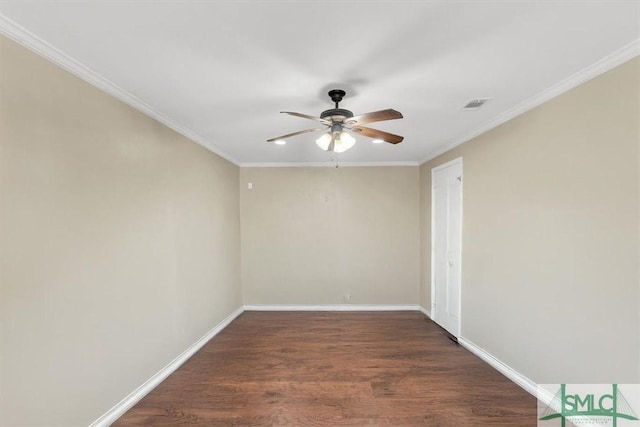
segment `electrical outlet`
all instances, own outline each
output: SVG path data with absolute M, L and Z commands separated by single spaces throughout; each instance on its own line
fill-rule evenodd
M 351 293 L 345 293 L 343 297 L 343 299 L 345 303 L 350 302 L 351 298 Z

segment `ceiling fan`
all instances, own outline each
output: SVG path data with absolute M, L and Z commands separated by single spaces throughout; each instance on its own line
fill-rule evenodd
M 281 112 L 281 113 L 316 121 L 320 123 L 325 127 L 306 129 L 266 140 L 271 143 L 282 144 L 286 143 L 285 139 L 290 137 L 313 132 L 327 130 L 316 142 L 321 149 L 338 153 L 343 152 L 355 146 L 355 138 L 346 131 L 350 131 L 369 138 L 373 138 L 375 143 L 386 142 L 392 144 L 397 144 L 403 141 L 403 137 L 398 135 L 367 127 L 361 125 L 374 122 L 399 119 L 403 118 L 401 113 L 392 109 L 382 110 L 355 116 L 351 111 L 339 108 L 339 104 L 347 93 L 343 90 L 333 89 L 327 93 L 335 104 L 335 108 L 322 112 L 319 117 L 293 112 Z

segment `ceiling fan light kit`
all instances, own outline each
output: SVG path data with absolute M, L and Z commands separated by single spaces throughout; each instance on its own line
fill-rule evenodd
M 340 129 L 334 132 L 333 129 L 331 132 L 323 134 L 320 138 L 315 141 L 318 147 L 325 151 L 330 151 L 338 153 L 344 152 L 354 146 L 356 141 L 355 138 Z M 340 125 L 336 124 L 331 127 L 337 127 Z
M 374 143 L 386 142 L 392 144 L 397 144 L 403 141 L 404 137 L 360 125 L 380 121 L 400 119 L 404 117 L 396 110 L 390 109 L 367 113 L 356 116 L 349 110 L 339 108 L 339 104 L 347 93 L 342 89 L 333 89 L 327 93 L 335 104 L 335 108 L 323 111 L 319 117 L 293 112 L 281 112 L 281 113 L 316 121 L 324 125 L 324 128 L 318 128 L 308 129 L 284 135 L 266 141 L 282 145 L 286 143 L 285 139 L 302 134 L 324 130 L 324 134 L 315 141 L 318 147 L 325 151 L 340 153 L 346 151 L 355 145 L 356 140 L 348 131 L 355 132 L 366 137 L 373 138 Z

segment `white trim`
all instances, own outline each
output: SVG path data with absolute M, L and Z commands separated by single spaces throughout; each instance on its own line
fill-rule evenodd
M 0 32 L 25 47 L 78 77 L 95 87 L 103 91 L 153 119 L 163 124 L 235 165 L 239 165 L 239 161 L 234 158 L 197 133 L 176 122 L 144 102 L 139 98 L 117 85 L 45 41 L 0 13 Z
M 563 80 L 507 110 L 490 121 L 427 154 L 419 163 L 422 164 L 514 118 L 545 103 L 558 96 L 616 67 L 640 55 L 640 39 L 637 39 Z
M 336 167 L 336 162 L 243 162 L 238 166 L 245 168 L 259 168 L 282 167 Z M 417 161 L 390 161 L 386 162 L 339 162 L 337 163 L 339 167 L 382 167 L 405 166 L 413 166 L 417 167 L 421 164 Z
M 173 360 L 127 396 L 99 418 L 92 423 L 89 427 L 107 427 L 119 418 L 175 371 L 200 349 L 210 340 L 227 326 L 238 316 L 243 313 L 245 307 L 240 307 L 233 312 Z
M 434 198 L 435 200 L 434 191 L 434 168 L 432 168 L 431 173 L 431 182 L 430 189 L 431 195 L 430 206 L 431 210 L 430 215 L 430 243 L 429 241 L 430 249 L 430 305 L 430 311 L 434 316 L 436 315 L 435 304 L 434 295 L 435 297 L 435 272 L 433 267 L 434 265 L 434 232 L 435 224 L 434 205 L 435 207 Z M 439 166 L 441 167 L 447 164 L 447 163 Z M 435 320 L 430 315 L 430 319 Z
M 439 171 L 447 168 L 452 166 L 460 164 L 462 167 L 462 156 L 456 158 L 445 163 L 439 165 L 432 168 L 432 174 Z
M 464 170 L 462 157 L 458 157 L 440 165 L 436 166 L 431 169 L 431 240 L 430 244 L 431 262 L 431 312 L 436 316 L 435 301 L 435 295 L 436 291 L 435 284 L 434 254 L 435 242 L 435 205 L 434 176 L 436 172 L 456 165 L 460 166 L 461 187 L 460 194 L 460 240 L 459 244 L 460 252 L 460 262 L 458 266 L 460 281 L 458 289 L 459 300 L 457 334 L 454 334 L 456 338 L 460 337 L 462 329 L 462 244 L 464 208 L 463 193 L 464 195 Z M 429 317 L 435 321 L 430 315 Z
M 325 305 L 283 305 L 244 305 L 244 311 L 419 311 L 419 305 L 377 305 L 359 304 L 355 305 L 347 304 Z
M 431 319 L 431 315 L 430 311 L 421 306 L 418 307 L 419 311 L 426 315 L 429 319 Z
M 458 342 L 464 347 L 497 370 L 509 379 L 534 396 L 538 398 L 538 388 L 536 383 L 498 359 L 480 347 L 463 337 L 459 337 Z

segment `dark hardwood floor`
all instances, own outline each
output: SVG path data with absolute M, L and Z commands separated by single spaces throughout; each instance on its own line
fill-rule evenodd
M 219 426 L 474 426 L 536 426 L 536 399 L 462 347 L 449 340 L 444 331 L 419 312 L 245 312 L 172 375 L 113 425 L 181 426 L 186 425 Z

